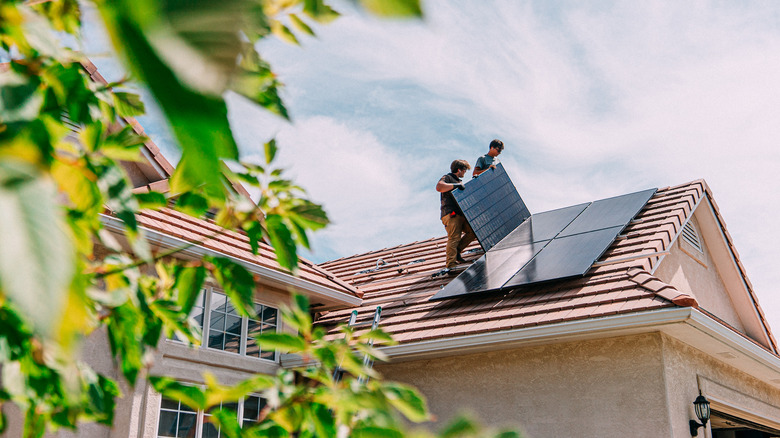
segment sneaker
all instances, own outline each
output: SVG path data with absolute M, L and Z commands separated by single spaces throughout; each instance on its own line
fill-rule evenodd
M 462 257 L 459 253 L 456 257 L 456 261 L 460 263 L 466 263 L 466 260 L 462 258 Z

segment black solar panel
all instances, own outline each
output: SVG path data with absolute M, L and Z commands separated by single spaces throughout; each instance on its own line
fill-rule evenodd
M 637 214 L 655 192 L 656 188 L 642 191 L 629 194 L 596 201 L 590 204 L 586 210 L 580 215 L 568 226 L 562 231 L 561 236 L 565 236 L 587 232 L 599 229 L 617 226 L 621 226 L 625 227 L 630 220 Z
M 533 259 L 549 241 L 544 241 L 503 249 L 492 249 L 477 260 L 462 273 L 435 295 L 432 299 L 436 300 L 445 299 L 485 292 L 499 289 L 517 273 L 517 264 L 522 265 Z
M 505 171 L 501 163 L 494 169 L 490 169 L 465 184 L 465 191 L 455 190 L 453 194 L 464 215 L 471 226 L 483 250 L 488 251 L 531 215 Z
M 591 266 L 604 252 L 611 244 L 616 236 L 623 227 L 619 226 L 565 237 L 559 237 L 551 241 L 531 262 L 526 264 L 509 280 L 501 287 L 504 288 L 530 284 L 584 275 L 589 270 Z
M 430 299 L 439 300 L 584 275 L 609 247 L 617 236 L 636 215 L 653 195 L 656 188 L 634 193 L 536 214 L 521 222 L 490 247 L 483 256 Z M 498 217 L 498 227 L 491 227 L 491 222 L 483 223 L 479 215 L 475 216 L 476 222 L 482 231 L 494 230 L 487 233 L 488 237 L 523 215 L 521 214 L 508 219 L 501 216 L 504 212 L 499 211 L 491 215 L 483 204 L 485 217 Z M 480 204 L 476 202 L 472 206 Z

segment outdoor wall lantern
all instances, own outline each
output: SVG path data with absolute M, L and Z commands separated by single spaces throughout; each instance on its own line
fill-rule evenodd
M 710 418 L 710 403 L 700 392 L 699 396 L 695 400 L 693 403 L 695 412 L 697 417 L 701 422 L 700 424 L 694 420 L 689 420 L 690 430 L 691 436 L 694 437 L 698 435 L 698 427 L 705 427 L 707 423 Z

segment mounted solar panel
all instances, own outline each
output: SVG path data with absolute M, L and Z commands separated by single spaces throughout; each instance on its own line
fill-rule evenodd
M 460 275 L 431 298 L 431 300 L 440 300 L 493 291 L 584 275 L 609 247 L 617 236 L 639 212 L 653 195 L 657 189 L 650 189 L 634 193 L 536 214 L 519 224 Z
M 484 172 L 465 184 L 465 190 L 456 190 L 452 193 L 483 249 L 487 252 L 531 215 L 505 171 L 501 163 L 495 168 Z

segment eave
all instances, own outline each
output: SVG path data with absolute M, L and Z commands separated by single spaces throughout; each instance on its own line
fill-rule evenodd
M 177 253 L 177 257 L 188 259 L 200 259 L 206 256 L 214 256 L 227 258 L 242 266 L 258 278 L 258 282 L 264 285 L 303 294 L 309 296 L 313 303 L 320 303 L 327 306 L 356 306 L 362 304 L 362 299 L 330 288 L 325 287 L 277 270 L 267 268 L 227 254 L 217 251 L 144 227 L 140 227 L 150 245 L 166 250 L 184 248 Z M 109 215 L 101 214 L 101 220 L 106 229 L 120 236 L 124 235 L 124 223 L 119 219 Z

